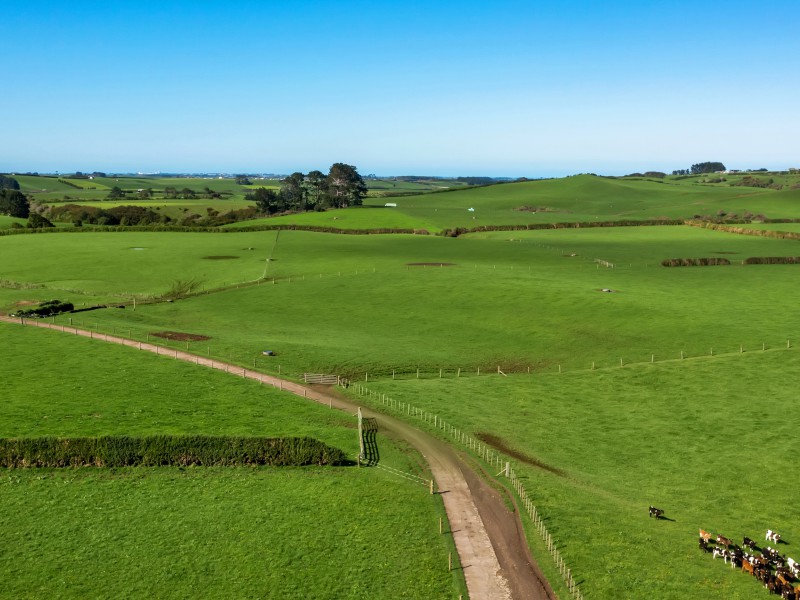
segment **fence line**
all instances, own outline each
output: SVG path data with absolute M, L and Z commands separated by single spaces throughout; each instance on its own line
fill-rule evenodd
M 763 343 L 748 349 L 741 343 L 735 350 L 721 351 L 719 346 L 710 346 L 707 353 L 690 354 L 682 350 L 669 355 L 665 354 L 650 354 L 649 359 L 628 361 L 623 356 L 616 359 L 608 359 L 603 364 L 599 361 L 587 361 L 585 367 L 568 368 L 560 362 L 548 370 L 537 370 L 535 366 L 519 367 L 505 367 L 498 365 L 491 368 L 474 367 L 468 368 L 451 366 L 438 368 L 434 367 L 425 370 L 418 368 L 399 368 L 375 370 L 351 375 L 353 379 L 367 382 L 382 378 L 401 379 L 432 379 L 455 378 L 495 375 L 522 374 L 535 375 L 549 375 L 590 371 L 659 363 L 668 363 L 683 360 L 730 356 L 751 352 L 761 352 L 795 348 L 788 338 L 787 341 L 774 344 Z
M 438 430 L 442 431 L 473 452 L 493 468 L 501 468 L 501 473 L 508 478 L 522 505 L 542 539 L 573 600 L 583 600 L 583 595 L 573 574 L 556 545 L 544 522 L 541 512 L 537 508 L 521 479 L 517 475 L 508 458 L 483 442 L 442 419 L 438 415 L 373 390 L 359 382 L 352 383 L 342 378 L 340 384 L 351 388 L 359 395 L 373 399 L 387 407 L 421 420 Z

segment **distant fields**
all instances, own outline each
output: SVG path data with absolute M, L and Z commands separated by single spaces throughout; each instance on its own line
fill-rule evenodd
M 330 211 L 273 217 L 266 220 L 237 223 L 235 227 L 264 223 L 286 223 L 356 229 L 383 228 L 425 229 L 435 233 L 446 228 L 541 223 L 639 220 L 663 218 L 686 219 L 698 216 L 716 217 L 720 212 L 731 215 L 763 215 L 769 218 L 800 218 L 800 189 L 791 189 L 800 183 L 800 175 L 756 175 L 761 178 L 774 179 L 785 187 L 780 190 L 729 185 L 742 179 L 745 175 L 728 175 L 725 184 L 700 183 L 708 178 L 699 177 L 654 179 L 642 178 L 610 178 L 582 175 L 564 178 L 499 184 L 490 186 L 468 186 L 454 180 L 422 180 L 418 181 L 370 180 L 365 206 L 382 207 L 388 202 L 396 204 L 394 208 L 368 213 Z M 250 186 L 241 186 L 231 179 L 134 177 L 59 180 L 54 177 L 17 176 L 23 190 L 39 201 L 53 203 L 67 202 L 104 207 L 128 204 L 147 206 L 175 218 L 185 216 L 188 211 L 203 215 L 208 208 L 224 212 L 249 206 L 243 197 L 258 187 L 280 188 L 278 180 L 253 180 Z M 166 200 L 162 198 L 164 187 L 188 188 L 202 195 L 207 188 L 223 195 L 222 199 Z M 111 203 L 105 199 L 114 185 L 133 193 L 123 201 Z M 140 200 L 135 193 L 141 189 L 153 191 L 154 199 Z
M 1 240 L 9 253 L 0 279 L 45 283 L 51 297 L 90 304 L 93 298 L 116 298 L 123 301 L 166 293 L 174 279 L 201 281 L 203 290 L 266 278 L 263 283 L 171 303 L 114 309 L 74 315 L 76 321 L 123 329 L 141 337 L 165 327 L 211 336 L 216 351 L 248 362 L 266 346 L 281 353 L 280 363 L 288 374 L 313 369 L 352 373 L 450 369 L 505 368 L 512 370 L 552 371 L 558 368 L 583 369 L 626 361 L 637 362 L 708 353 L 786 342 L 800 327 L 793 308 L 797 265 L 742 266 L 665 269 L 659 261 L 672 257 L 723 256 L 736 263 L 749 256 L 795 255 L 798 242 L 751 237 L 682 226 L 487 233 L 455 239 L 412 235 L 342 236 L 293 231 L 219 234 L 171 233 L 53 234 L 52 254 L 31 251 L 43 236 L 20 236 Z M 76 237 L 87 240 L 72 252 L 69 266 L 58 260 Z M 0 290 L 7 306 L 19 301 L 25 290 Z M 453 263 L 449 267 L 412 266 L 408 263 Z M 763 310 L 764 291 L 769 290 L 771 311 Z M 596 257 L 618 265 L 613 269 L 598 266 Z M 86 298 L 64 291 L 78 288 L 88 291 Z M 229 256 L 238 258 L 208 259 L 203 256 Z
M 0 590 L 16 597 L 99 597 L 112 588 L 118 597 L 181 597 L 201 594 L 205 597 L 253 596 L 279 598 L 303 595 L 322 598 L 414 596 L 421 590 L 428 597 L 448 597 L 464 592 L 459 576 L 446 572 L 448 542 L 435 526 L 443 508 L 424 488 L 378 469 L 335 468 L 152 468 L 6 471 L 0 478 L 1 523 L 7 543 L 0 550 L 0 564 L 6 576 Z M 0 353 L 7 385 L 6 407 L 0 420 L 0 436 L 195 433 L 249 435 L 311 435 L 354 454 L 359 447 L 352 417 L 253 382 L 166 358 L 55 332 L 0 324 Z M 414 457 L 380 439 L 381 462 L 404 471 L 420 472 Z M 29 378 L 31 365 L 35 365 L 37 377 Z

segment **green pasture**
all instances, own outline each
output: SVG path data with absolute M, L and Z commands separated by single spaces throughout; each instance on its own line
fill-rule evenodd
M 588 598 L 755 598 L 768 595 L 755 580 L 702 553 L 696 545 L 699 527 L 728 537 L 739 543 L 745 534 L 763 544 L 766 529 L 779 530 L 786 542 L 779 550 L 793 557 L 800 533 L 794 509 L 796 492 L 793 470 L 798 425 L 794 383 L 800 375 L 800 350 L 786 348 L 647 365 L 610 368 L 590 372 L 504 377 L 497 375 L 452 379 L 379 380 L 367 385 L 372 389 L 435 414 L 473 435 L 490 434 L 529 458 L 529 464 L 515 459 L 514 466 L 545 519 L 548 528 Z M 656 521 L 647 517 L 650 504 L 664 509 L 669 520 Z M 551 471 L 533 465 L 533 460 L 546 465 Z
M 425 230 L 432 234 L 438 232 L 441 228 L 425 218 L 410 216 L 396 208 L 369 204 L 365 206 L 345 209 L 333 209 L 322 212 L 309 212 L 243 221 L 223 226 L 224 229 L 235 229 L 263 225 L 296 225 L 334 228 L 348 230 L 385 229 L 412 229 Z
M 423 179 L 411 181 L 405 181 L 393 179 L 378 179 L 366 181 L 370 196 L 381 197 L 392 194 L 421 193 L 468 187 L 467 183 L 449 179 Z
M 168 291 L 176 281 L 196 281 L 198 289 L 206 289 L 260 279 L 269 267 L 267 261 L 277 236 L 276 232 L 260 232 L 244 234 L 131 232 L 103 233 L 70 231 L 63 233 L 16 235 L 0 239 L 4 261 L 0 268 L 0 281 L 15 282 L 21 287 L 28 285 L 43 285 L 53 294 L 70 294 L 89 307 L 94 301 L 103 302 L 113 299 L 120 301 L 134 297 L 158 296 Z M 0 299 L 7 292 L 7 286 L 0 289 Z
M 426 487 L 375 468 L 191 468 L 63 469 L 9 470 L 0 475 L 0 521 L 6 542 L 0 550 L 0 565 L 5 575 L 2 596 L 24 598 L 51 597 L 101 597 L 113 588 L 115 597 L 293 597 L 344 598 L 407 597 L 455 597 L 464 590 L 460 574 L 447 572 L 447 555 L 453 543 L 438 533 L 438 518 L 444 513 L 438 497 L 431 498 Z M 0 436 L 148 435 L 153 433 L 286 436 L 313 436 L 354 455 L 359 447 L 353 417 L 251 381 L 165 357 L 58 332 L 0 324 L 0 360 L 4 364 L 5 408 L 0 419 Z M 422 476 L 417 456 L 379 436 L 381 464 Z
M 422 219 L 427 219 L 442 228 L 541 223 L 656 219 L 660 217 L 686 219 L 698 215 L 715 215 L 721 210 L 730 214 L 761 213 L 771 218 L 800 216 L 796 200 L 800 190 L 775 190 L 740 187 L 716 187 L 676 181 L 611 179 L 587 175 L 581 175 L 560 179 L 501 184 L 487 187 L 470 188 L 447 193 L 393 198 L 398 211 Z M 373 204 L 383 200 L 378 198 L 368 201 Z M 535 210 L 518 210 L 523 207 Z
M 53 321 L 154 342 L 153 333 L 166 330 L 205 335 L 211 339 L 188 343 L 188 350 L 290 377 L 309 371 L 346 374 L 381 392 L 436 413 L 464 430 L 498 436 L 509 446 L 563 472 L 561 476 L 518 462 L 517 466 L 587 597 L 752 598 L 762 593 L 753 580 L 699 553 L 695 531 L 700 527 L 740 540 L 743 534 L 761 540 L 767 527 L 783 532 L 790 555 L 798 531 L 792 517 L 792 444 L 797 428 L 791 385 L 799 373 L 800 318 L 795 307 L 799 265 L 742 265 L 749 256 L 798 256 L 798 242 L 727 233 L 686 226 L 660 226 L 484 232 L 453 238 L 429 235 L 339 235 L 298 231 L 187 233 L 168 232 L 68 233 L 0 237 L 0 308 L 8 312 L 37 300 L 57 298 L 83 307 L 99 303 L 127 304 L 126 309 L 110 308 L 59 316 Z M 13 326 L 0 327 L 6 355 L 31 346 L 18 360 L 5 358 L 14 392 L 0 429 L 35 432 L 174 431 L 262 431 L 272 421 L 246 398 L 254 386 L 258 394 L 279 394 L 219 373 L 220 383 L 207 384 L 195 367 L 85 340 L 75 352 L 92 375 L 78 369 L 53 332 L 40 344 L 12 336 Z M 398 208 L 363 208 L 268 219 L 266 223 L 290 222 L 346 228 L 388 227 L 439 228 L 485 224 L 654 218 L 751 211 L 771 217 L 797 217 L 797 192 L 705 185 L 688 180 L 636 181 L 583 176 L 392 199 Z M 300 399 L 289 399 L 290 410 L 277 420 L 289 427 L 307 427 L 346 444 L 352 430 L 302 414 L 291 420 Z M 730 266 L 664 268 L 664 258 L 728 258 Z M 195 282 L 200 294 L 170 302 L 146 303 L 185 282 Z M 129 475 L 123 471 L 86 479 L 113 496 Z M 50 503 L 50 486 L 24 473 L 26 491 Z M 111 352 L 132 352 L 136 362 L 152 359 L 155 376 Z M 51 391 L 31 400 L 27 390 L 38 379 Z M 649 504 L 666 509 L 667 521 L 646 518 Z M 104 393 L 83 391 L 97 377 Z M 547 209 L 536 213 L 512 210 L 522 205 Z M 174 377 L 186 382 L 187 393 L 178 392 Z M 386 451 L 404 466 L 401 450 Z M 158 342 L 186 350 L 186 342 Z M 371 587 L 372 597 L 393 597 Z M 385 200 L 372 198 L 366 204 L 381 207 Z M 164 470 L 157 477 L 185 476 Z
M 241 198 L 211 199 L 161 199 L 141 200 L 133 198 L 125 200 L 73 202 L 72 203 L 99 208 L 108 208 L 133 205 L 148 208 L 160 214 L 165 214 L 172 218 L 179 219 L 191 214 L 208 215 L 208 209 L 216 210 L 219 214 L 250 207 L 254 205 Z M 244 222 L 248 224 L 253 222 Z
M 495 370 L 547 372 L 596 368 L 612 365 L 701 355 L 775 346 L 800 338 L 800 320 L 794 307 L 798 265 L 740 265 L 747 256 L 797 255 L 798 242 L 737 235 L 684 226 L 500 232 L 455 238 L 405 235 L 345 236 L 293 231 L 228 234 L 65 234 L 46 236 L 65 244 L 74 238 L 87 240 L 73 252 L 74 263 L 54 271 L 41 250 L 35 260 L 13 237 L 0 240 L 19 259 L 8 263 L 3 279 L 46 283 L 54 296 L 56 289 L 84 287 L 93 294 L 154 295 L 168 288 L 176 268 L 184 279 L 198 278 L 206 288 L 266 277 L 261 283 L 167 303 L 101 310 L 56 318 L 106 330 L 128 331 L 138 340 L 157 330 L 170 329 L 209 336 L 212 353 L 249 365 L 266 348 L 279 353 L 262 365 L 269 370 L 280 364 L 285 375 L 320 370 L 356 376 L 422 372 Z M 661 268 L 663 258 L 725 256 L 735 263 L 729 266 Z M 204 239 L 203 252 L 244 257 L 230 260 L 207 260 L 198 249 Z M 24 290 L 0 290 L 5 306 L 18 299 Z M 596 257 L 617 265 L 612 270 L 593 262 Z M 74 301 L 70 294 L 59 292 L 59 300 Z M 135 244 L 153 249 L 142 251 L 129 250 Z M 240 249 L 254 243 L 252 255 Z M 114 254 L 107 248 L 112 243 L 119 245 Z M 94 257 L 105 254 L 106 264 Z
M 5 215 L 0 215 L 0 229 L 7 229 L 12 227 L 12 224 L 17 223 L 23 226 L 27 223 L 27 219 L 16 218 Z

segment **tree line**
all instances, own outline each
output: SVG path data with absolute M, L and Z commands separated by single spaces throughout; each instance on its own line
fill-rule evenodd
M 688 169 L 680 169 L 672 171 L 672 175 L 693 175 L 713 173 L 727 170 L 724 164 L 720 162 L 703 162 L 694 164 Z
M 341 163 L 336 163 L 331 166 L 327 175 L 318 170 L 310 171 L 307 175 L 300 172 L 293 173 L 283 180 L 279 191 L 262 187 L 245 196 L 246 200 L 254 202 L 259 212 L 266 214 L 293 211 L 311 211 L 362 205 L 367 189 L 365 182 L 354 166 Z

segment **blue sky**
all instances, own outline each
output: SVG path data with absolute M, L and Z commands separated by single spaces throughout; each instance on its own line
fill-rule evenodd
M 683 2 L 497 1 L 493 2 L 211 1 L 64 2 L 0 0 L 3 17 L 0 57 L 5 84 L 0 99 L 3 129 L 0 171 L 173 171 L 280 172 L 324 170 L 335 161 L 357 165 L 361 173 L 523 176 L 535 177 L 587 172 L 621 174 L 637 170 L 670 170 L 707 160 L 724 162 L 729 168 L 800 168 L 800 78 L 796 75 L 800 46 L 800 14 L 796 2 Z

